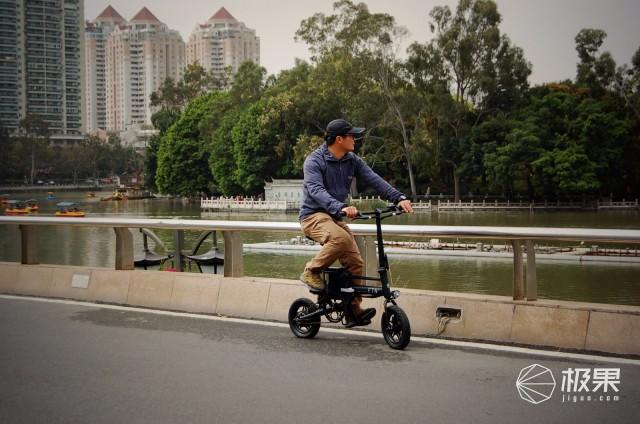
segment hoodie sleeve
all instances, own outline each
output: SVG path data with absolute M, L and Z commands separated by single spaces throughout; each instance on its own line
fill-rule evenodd
M 324 178 L 320 164 L 317 159 L 310 156 L 304 161 L 304 184 L 307 189 L 309 195 L 317 204 L 328 212 L 331 216 L 338 216 L 343 207 L 348 206 L 334 198 L 326 189 L 324 182 Z
M 384 198 L 396 204 L 404 194 L 393 187 L 372 170 L 359 156 L 354 155 L 355 161 L 356 178 L 366 184 L 372 187 Z

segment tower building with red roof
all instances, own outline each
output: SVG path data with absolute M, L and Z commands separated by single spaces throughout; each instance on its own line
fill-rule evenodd
M 93 21 L 86 21 L 85 26 L 85 69 L 86 73 L 85 86 L 85 103 L 87 131 L 93 131 L 99 129 L 106 130 L 106 68 L 105 64 L 107 39 L 117 26 L 125 26 L 128 22 L 110 5 Z
M 243 61 L 250 60 L 258 64 L 260 63 L 260 40 L 253 29 L 248 28 L 244 23 L 238 21 L 226 8 L 222 7 L 203 24 L 198 24 L 192 32 L 186 46 L 187 63 L 199 62 L 206 70 L 221 74 L 227 67 L 231 69 L 232 73 L 236 72 Z
M 178 31 L 170 29 L 166 24 L 162 22 L 145 6 L 127 22 L 110 6 L 86 27 L 95 26 L 102 28 L 104 39 L 104 54 L 95 54 L 96 75 L 100 75 L 102 68 L 104 77 L 96 80 L 96 95 L 91 99 L 87 98 L 87 103 L 95 104 L 97 119 L 92 121 L 91 130 L 99 129 L 120 132 L 141 130 L 151 124 L 151 112 L 150 95 L 159 89 L 166 79 L 181 80 L 185 66 L 185 44 Z

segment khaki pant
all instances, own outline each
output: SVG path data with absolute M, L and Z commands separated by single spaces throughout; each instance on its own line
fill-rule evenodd
M 329 214 L 322 212 L 318 212 L 306 217 L 300 224 L 305 235 L 322 245 L 320 252 L 310 261 L 306 264 L 305 269 L 314 272 L 318 272 L 331 266 L 337 259 L 345 269 L 353 275 L 362 276 L 364 271 L 364 262 L 359 251 L 353 235 L 345 222 L 333 219 Z M 353 302 L 356 314 L 360 309 L 361 297 L 356 295 Z M 363 285 L 363 280 L 352 280 L 353 285 Z

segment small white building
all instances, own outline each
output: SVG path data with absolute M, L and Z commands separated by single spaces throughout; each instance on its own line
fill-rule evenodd
M 134 124 L 129 126 L 126 130 L 119 133 L 122 145 L 134 147 L 138 152 L 144 151 L 148 146 L 152 137 L 159 134 L 159 130 L 153 129 L 153 127 L 149 125 Z
M 303 179 L 273 179 L 272 182 L 265 182 L 264 192 L 265 190 L 265 200 L 270 201 L 286 201 L 295 204 L 290 206 L 298 207 L 302 201 L 303 185 Z

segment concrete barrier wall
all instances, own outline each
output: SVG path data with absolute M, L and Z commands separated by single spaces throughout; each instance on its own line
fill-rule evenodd
M 301 283 L 291 280 L 246 277 L 240 278 L 226 278 L 217 275 L 147 271 L 115 271 L 111 269 L 48 265 L 27 265 L 0 262 L 0 293 L 61 298 L 200 313 L 286 322 L 288 309 L 292 301 L 300 297 L 313 297 Z M 459 308 L 462 312 L 461 318 L 448 321 L 441 336 L 456 339 L 510 343 L 622 354 L 640 355 L 640 307 L 543 300 L 532 302 L 514 301 L 507 297 L 404 289 L 398 303 L 409 316 L 413 334 L 419 336 L 435 336 L 439 329 L 439 322 L 435 315 L 438 307 Z M 379 331 L 379 318 L 382 313 L 383 299 L 364 299 L 365 306 L 378 308 L 378 315 L 369 328 Z

